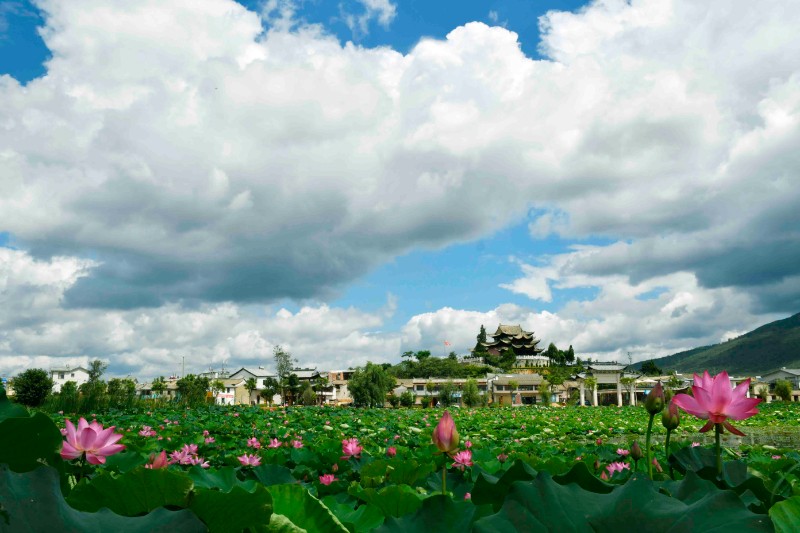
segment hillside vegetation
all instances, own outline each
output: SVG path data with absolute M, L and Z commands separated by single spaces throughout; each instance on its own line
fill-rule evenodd
M 707 368 L 711 373 L 727 370 L 730 374 L 741 375 L 760 375 L 782 367 L 791 368 L 800 368 L 800 312 L 788 318 L 767 324 L 741 336 L 719 344 L 701 347 L 653 360 L 664 371 L 674 370 L 682 373 L 701 372 Z

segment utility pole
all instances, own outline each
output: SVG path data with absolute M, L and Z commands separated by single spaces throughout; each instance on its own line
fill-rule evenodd
M 182 356 L 182 376 L 180 377 L 184 378 L 185 376 L 185 356 Z

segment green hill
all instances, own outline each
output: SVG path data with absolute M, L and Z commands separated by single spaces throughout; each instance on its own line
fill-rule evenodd
M 800 368 L 800 312 L 788 318 L 767 324 L 741 336 L 719 344 L 701 347 L 660 358 L 654 359 L 654 363 L 664 371 L 674 370 L 682 373 L 701 372 L 707 369 L 711 374 L 724 370 L 733 375 L 760 375 L 783 367 L 792 368 Z M 639 362 L 636 367 L 642 367 Z

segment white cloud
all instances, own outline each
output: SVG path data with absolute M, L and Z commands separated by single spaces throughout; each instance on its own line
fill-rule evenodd
M 544 61 L 524 57 L 514 32 L 474 22 L 454 29 L 445 40 L 424 39 L 407 54 L 340 43 L 319 28 L 298 24 L 295 2 L 267 2 L 262 14 L 271 29 L 264 34 L 261 17 L 230 0 L 109 2 L 41 0 L 47 23 L 42 33 L 51 53 L 47 75 L 24 86 L 5 75 L 0 79 L 0 226 L 26 254 L 5 252 L 4 263 L 46 270 L 41 286 L 11 270 L 6 295 L 22 310 L 16 318 L 3 314 L 2 347 L 10 356 L 26 358 L 114 354 L 149 373 L 165 354 L 177 354 L 179 338 L 204 360 L 259 354 L 288 338 L 269 328 L 281 322 L 288 331 L 307 318 L 343 323 L 335 341 L 301 343 L 294 347 L 300 358 L 316 358 L 321 350 L 344 350 L 336 365 L 427 341 L 452 310 L 412 318 L 403 335 L 373 334 L 381 319 L 355 309 L 341 310 L 317 304 L 379 264 L 417 247 L 436 248 L 490 234 L 534 208 L 543 215 L 529 226 L 534 236 L 605 237 L 614 244 L 577 249 L 534 266 L 508 288 L 547 301 L 560 286 L 599 286 L 597 300 L 572 303 L 554 315 L 537 314 L 554 335 L 605 354 L 625 345 L 658 347 L 695 341 L 690 318 L 723 336 L 800 306 L 799 188 L 800 102 L 800 13 L 790 1 L 701 3 L 685 1 L 596 2 L 576 13 L 552 12 L 542 19 Z M 250 315 L 249 306 L 284 298 L 299 300 L 306 310 L 295 314 Z M 393 2 L 364 2 L 370 21 L 388 25 L 395 15 Z M 634 295 L 658 282 L 668 290 L 653 300 L 638 301 Z M 716 309 L 731 310 L 737 306 L 741 319 L 713 318 Z

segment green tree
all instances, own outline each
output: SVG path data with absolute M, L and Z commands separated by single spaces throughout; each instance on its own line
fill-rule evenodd
M 96 359 L 90 362 L 88 372 L 89 379 L 87 380 L 90 382 L 95 382 L 100 381 L 102 376 L 108 368 L 108 364 L 98 359 Z
M 13 380 L 13 386 L 15 393 L 15 398 L 18 403 L 31 407 L 39 407 L 52 392 L 53 382 L 45 370 L 37 368 L 27 370 L 16 376 Z
M 245 382 L 244 386 L 248 393 L 248 399 L 251 404 L 252 402 L 252 394 L 258 387 L 257 381 L 255 377 L 249 377 Z
M 551 396 L 553 388 L 553 384 L 543 379 L 539 386 L 540 395 L 541 399 L 543 405 L 548 406 L 551 404 Z
M 353 401 L 354 405 L 366 407 L 382 407 L 386 400 L 386 393 L 395 386 L 395 379 L 391 376 L 379 365 L 369 362 L 362 368 L 357 368 L 349 382 L 349 388 Z
M 448 354 L 447 359 L 449 360 L 457 362 L 458 360 L 458 358 L 456 352 L 452 351 Z
M 655 376 L 662 375 L 662 369 L 657 366 L 652 359 L 642 363 L 641 369 L 644 374 L 650 376 Z
M 464 384 L 462 391 L 462 403 L 468 407 L 474 407 L 481 404 L 481 399 L 480 392 L 478 388 L 477 381 L 473 378 L 469 378 Z
M 397 408 L 400 404 L 400 397 L 390 393 L 387 398 L 387 399 L 390 404 L 392 408 Z
M 261 398 L 266 400 L 270 407 L 275 395 L 281 392 L 280 384 L 274 377 L 268 377 L 263 379 L 263 386 L 260 395 Z
M 285 405 L 293 405 L 297 402 L 302 389 L 302 385 L 297 375 L 291 372 L 282 383 L 282 389 L 285 393 L 287 397 L 283 398 Z
M 448 407 L 452 405 L 455 399 L 454 396 L 456 392 L 457 388 L 452 381 L 447 381 L 442 383 L 439 390 L 438 397 L 439 404 L 444 407 Z
M 312 384 L 309 382 L 307 382 L 302 394 L 300 400 L 304 406 L 311 406 L 316 405 L 317 401 L 317 395 L 313 388 Z
M 276 345 L 273 350 L 273 354 L 275 362 L 277 378 L 281 386 L 281 393 L 282 401 L 285 402 L 286 394 L 285 386 L 293 367 L 297 360 L 292 358 L 291 354 L 283 349 L 281 345 Z
M 158 376 L 152 381 L 151 386 L 151 390 L 153 394 L 157 397 L 161 397 L 166 390 L 167 387 L 165 378 L 162 376 Z
M 415 353 L 415 356 L 418 361 L 421 362 L 431 357 L 431 352 L 428 350 L 420 350 Z
M 321 375 L 313 380 L 313 389 L 317 395 L 320 404 L 324 403 L 324 397 L 323 393 L 332 389 L 332 386 L 329 381 L 327 377 Z
M 126 378 L 112 378 L 107 385 L 107 392 L 109 401 L 111 405 L 119 408 L 130 407 L 133 403 L 135 399 L 136 389 L 136 384 L 132 379 Z
M 775 382 L 774 391 L 775 395 L 779 397 L 785 402 L 791 401 L 792 391 L 792 384 L 787 380 L 779 380 Z
M 409 390 L 407 390 L 400 395 L 400 402 L 401 406 L 408 408 L 413 407 L 415 399 L 413 392 Z
M 473 352 L 477 352 L 481 353 L 486 352 L 486 348 L 483 344 L 487 342 L 487 336 L 486 331 L 484 325 L 481 325 L 479 334 L 477 336 L 477 341 Z
M 503 371 L 508 372 L 513 368 L 516 361 L 516 355 L 513 348 L 508 348 L 501 353 L 498 367 L 499 366 Z
M 551 365 L 557 364 L 559 360 L 559 351 L 554 343 L 550 343 L 545 353 L 549 360 Z
M 566 363 L 570 364 L 571 366 L 575 361 L 575 353 L 572 345 L 569 345 L 569 347 L 566 353 L 565 358 Z
M 206 377 L 200 377 L 193 374 L 189 374 L 176 382 L 177 389 L 179 394 L 180 402 L 187 406 L 194 407 L 200 405 L 205 404 L 207 400 L 207 393 L 210 387 L 210 380 Z
M 591 376 L 589 376 L 584 379 L 585 388 L 586 387 L 591 394 L 594 391 L 597 386 L 597 379 Z
M 224 384 L 220 379 L 216 379 L 210 383 L 210 388 L 215 401 L 218 396 L 225 388 Z

